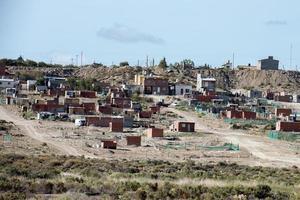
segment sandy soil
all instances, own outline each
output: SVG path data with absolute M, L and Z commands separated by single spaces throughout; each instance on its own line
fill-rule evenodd
M 168 114 L 173 112 L 178 114 L 172 117 L 168 115 L 163 115 L 167 120 L 161 120 L 159 126 L 164 127 L 181 117 L 187 120 L 196 122 L 197 133 L 191 134 L 187 134 L 175 133 L 165 130 L 165 135 L 174 136 L 178 139 L 173 142 L 165 139 L 158 139 L 148 138 L 144 136 L 145 128 L 131 129 L 125 129 L 123 133 L 110 133 L 108 128 L 90 127 L 86 127 L 76 128 L 73 123 L 67 122 L 48 121 L 26 120 L 19 116 L 17 111 L 12 107 L 0 106 L 0 118 L 14 123 L 21 133 L 24 134 L 23 145 L 35 149 L 34 153 L 52 153 L 79 156 L 83 156 L 93 158 L 141 160 L 149 159 L 168 160 L 173 162 L 191 159 L 201 163 L 229 162 L 235 162 L 241 164 L 255 166 L 260 165 L 264 166 L 285 167 L 296 165 L 300 167 L 300 159 L 295 150 L 289 148 L 287 143 L 280 141 L 272 141 L 267 138 L 256 136 L 248 135 L 242 132 L 230 130 L 227 124 L 222 123 L 216 119 L 206 117 L 200 119 L 195 113 L 185 112 L 170 108 L 163 109 L 162 113 L 168 112 Z M 240 145 L 241 151 L 228 151 L 224 150 L 212 151 L 202 147 L 213 146 L 221 146 L 226 142 L 230 142 Z M 113 138 L 117 140 L 118 144 L 117 150 L 109 150 L 100 148 L 100 141 L 105 138 Z M 126 146 L 126 135 L 142 135 L 142 147 Z M 25 148 L 19 148 L 19 152 L 33 153 Z M 157 124 L 159 120 L 155 120 Z

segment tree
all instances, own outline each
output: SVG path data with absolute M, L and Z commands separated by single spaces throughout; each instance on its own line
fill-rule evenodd
M 16 65 L 19 66 L 25 66 L 26 65 L 23 58 L 21 57 L 23 56 L 19 56 L 16 61 Z
M 32 60 L 27 59 L 25 62 L 26 64 L 26 66 L 33 67 L 37 67 L 37 62 L 36 62 Z
M 194 68 L 195 64 L 194 63 L 191 59 L 184 59 L 181 63 L 181 64 L 183 67 L 183 69 L 189 69 Z
M 158 66 L 163 69 L 165 69 L 169 66 L 167 66 L 166 58 L 165 57 L 160 61 Z
M 44 77 L 40 77 L 42 78 L 37 79 L 36 85 L 45 85 L 45 81 Z

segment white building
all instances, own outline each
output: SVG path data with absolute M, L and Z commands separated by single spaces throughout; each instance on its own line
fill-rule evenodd
M 296 103 L 300 103 L 300 95 L 298 94 L 294 94 L 293 97 L 293 102 Z
M 216 88 L 216 79 L 214 78 L 206 78 L 202 77 L 202 75 L 201 74 L 197 74 L 197 90 L 201 92 L 207 91 L 212 92 L 214 92 Z
M 192 94 L 192 87 L 191 85 L 181 84 L 176 84 L 175 87 L 175 95 L 179 95 Z
M 27 80 L 26 89 L 29 90 L 33 89 L 37 81 L 35 80 Z
M 2 79 L 4 78 L 0 79 L 0 89 L 12 88 L 16 88 L 19 82 L 14 80 L 15 79 Z

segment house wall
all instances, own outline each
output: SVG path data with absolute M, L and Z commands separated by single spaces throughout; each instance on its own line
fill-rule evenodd
M 116 122 L 123 123 L 124 118 L 122 117 L 123 118 L 119 117 L 105 116 L 101 116 L 100 119 L 100 126 L 103 127 L 110 127 L 110 122 Z
M 280 121 L 276 123 L 276 130 L 279 131 L 294 132 L 300 132 L 300 122 L 288 122 Z
M 217 96 L 213 95 L 203 96 L 205 95 L 199 95 L 197 99 L 201 102 L 203 102 L 208 103 L 212 101 L 212 99 L 217 99 Z
M 256 118 L 256 112 L 247 111 L 243 111 L 242 114 L 242 118 L 244 119 L 251 120 L 255 120 Z
M 286 117 L 291 115 L 292 114 L 292 110 L 290 109 L 280 108 L 276 108 L 275 111 L 275 116 L 279 117 L 280 116 Z
M 160 78 L 152 77 L 147 77 L 149 78 L 145 78 L 144 83 L 144 93 L 147 94 L 167 95 L 168 95 L 169 91 L 167 90 L 169 89 L 168 80 Z
M 97 109 L 100 113 L 105 114 L 111 115 L 112 114 L 112 110 L 113 110 L 111 106 L 109 105 L 102 105 L 97 107 L 99 108 Z
M 15 81 L 12 79 L 0 79 L 0 88 L 4 89 L 9 88 L 15 88 L 17 85 L 17 81 Z
M 111 149 L 116 149 L 117 147 L 117 142 L 112 140 L 104 140 L 102 141 L 101 142 L 101 146 L 102 148 Z
M 152 111 L 142 111 L 140 112 L 139 112 L 138 116 L 139 114 L 139 118 L 151 118 L 152 116 Z
M 86 125 L 89 126 L 91 125 L 96 126 L 100 126 L 101 122 L 100 124 L 100 117 L 98 116 L 89 116 L 85 117 L 86 121 Z
M 163 129 L 155 128 L 149 128 L 147 131 L 147 137 L 151 138 L 156 137 L 163 137 L 164 130 Z
M 84 115 L 85 114 L 84 109 L 83 107 L 69 107 L 68 112 L 69 114 L 80 115 Z
M 80 97 L 87 98 L 96 98 L 96 92 L 94 91 L 80 91 Z
M 124 121 L 120 122 L 115 122 L 113 121 L 109 123 L 110 131 L 113 132 L 123 132 L 123 125 L 124 127 L 123 122 Z
M 92 114 L 96 112 L 96 107 L 95 103 L 82 103 L 82 105 L 84 108 L 85 113 L 88 114 Z
M 127 145 L 130 145 L 141 146 L 141 136 L 128 136 L 126 137 L 127 143 Z
M 293 102 L 296 103 L 300 103 L 300 95 L 296 95 L 298 94 L 294 95 L 293 96 Z
M 192 93 L 192 86 L 188 85 L 180 84 L 176 84 L 175 87 L 175 95 L 179 95 L 190 94 Z
M 274 100 L 276 101 L 283 102 L 292 102 L 293 100 L 293 96 L 291 95 L 286 95 L 284 96 L 274 96 Z
M 270 57 L 267 59 L 263 59 L 258 61 L 257 69 L 262 70 L 278 70 L 279 65 L 279 61 L 278 60 L 274 60 L 272 56 L 268 56 Z
M 180 132 L 194 132 L 195 130 L 195 123 L 193 122 L 175 122 L 174 127 L 175 127 L 175 131 Z
M 243 117 L 243 112 L 242 111 L 230 110 L 231 111 L 227 111 L 227 118 L 232 119 L 242 119 Z

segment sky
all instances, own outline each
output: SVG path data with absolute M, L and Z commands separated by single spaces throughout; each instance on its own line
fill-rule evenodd
M 80 56 L 83 51 L 83 64 L 95 62 L 109 65 L 127 61 L 133 65 L 138 64 L 145 65 L 147 55 L 150 60 L 154 59 L 157 64 L 164 56 L 171 63 L 191 58 L 197 65 L 208 64 L 219 67 L 234 56 L 234 64 L 256 64 L 257 60 L 272 56 L 280 61 L 280 66 L 292 69 L 300 64 L 300 0 L 167 0 L 14 0 L 0 0 L 0 58 L 16 58 L 20 55 L 24 58 L 40 61 L 64 64 L 80 63 Z M 290 63 L 290 55 L 292 55 L 292 63 Z

